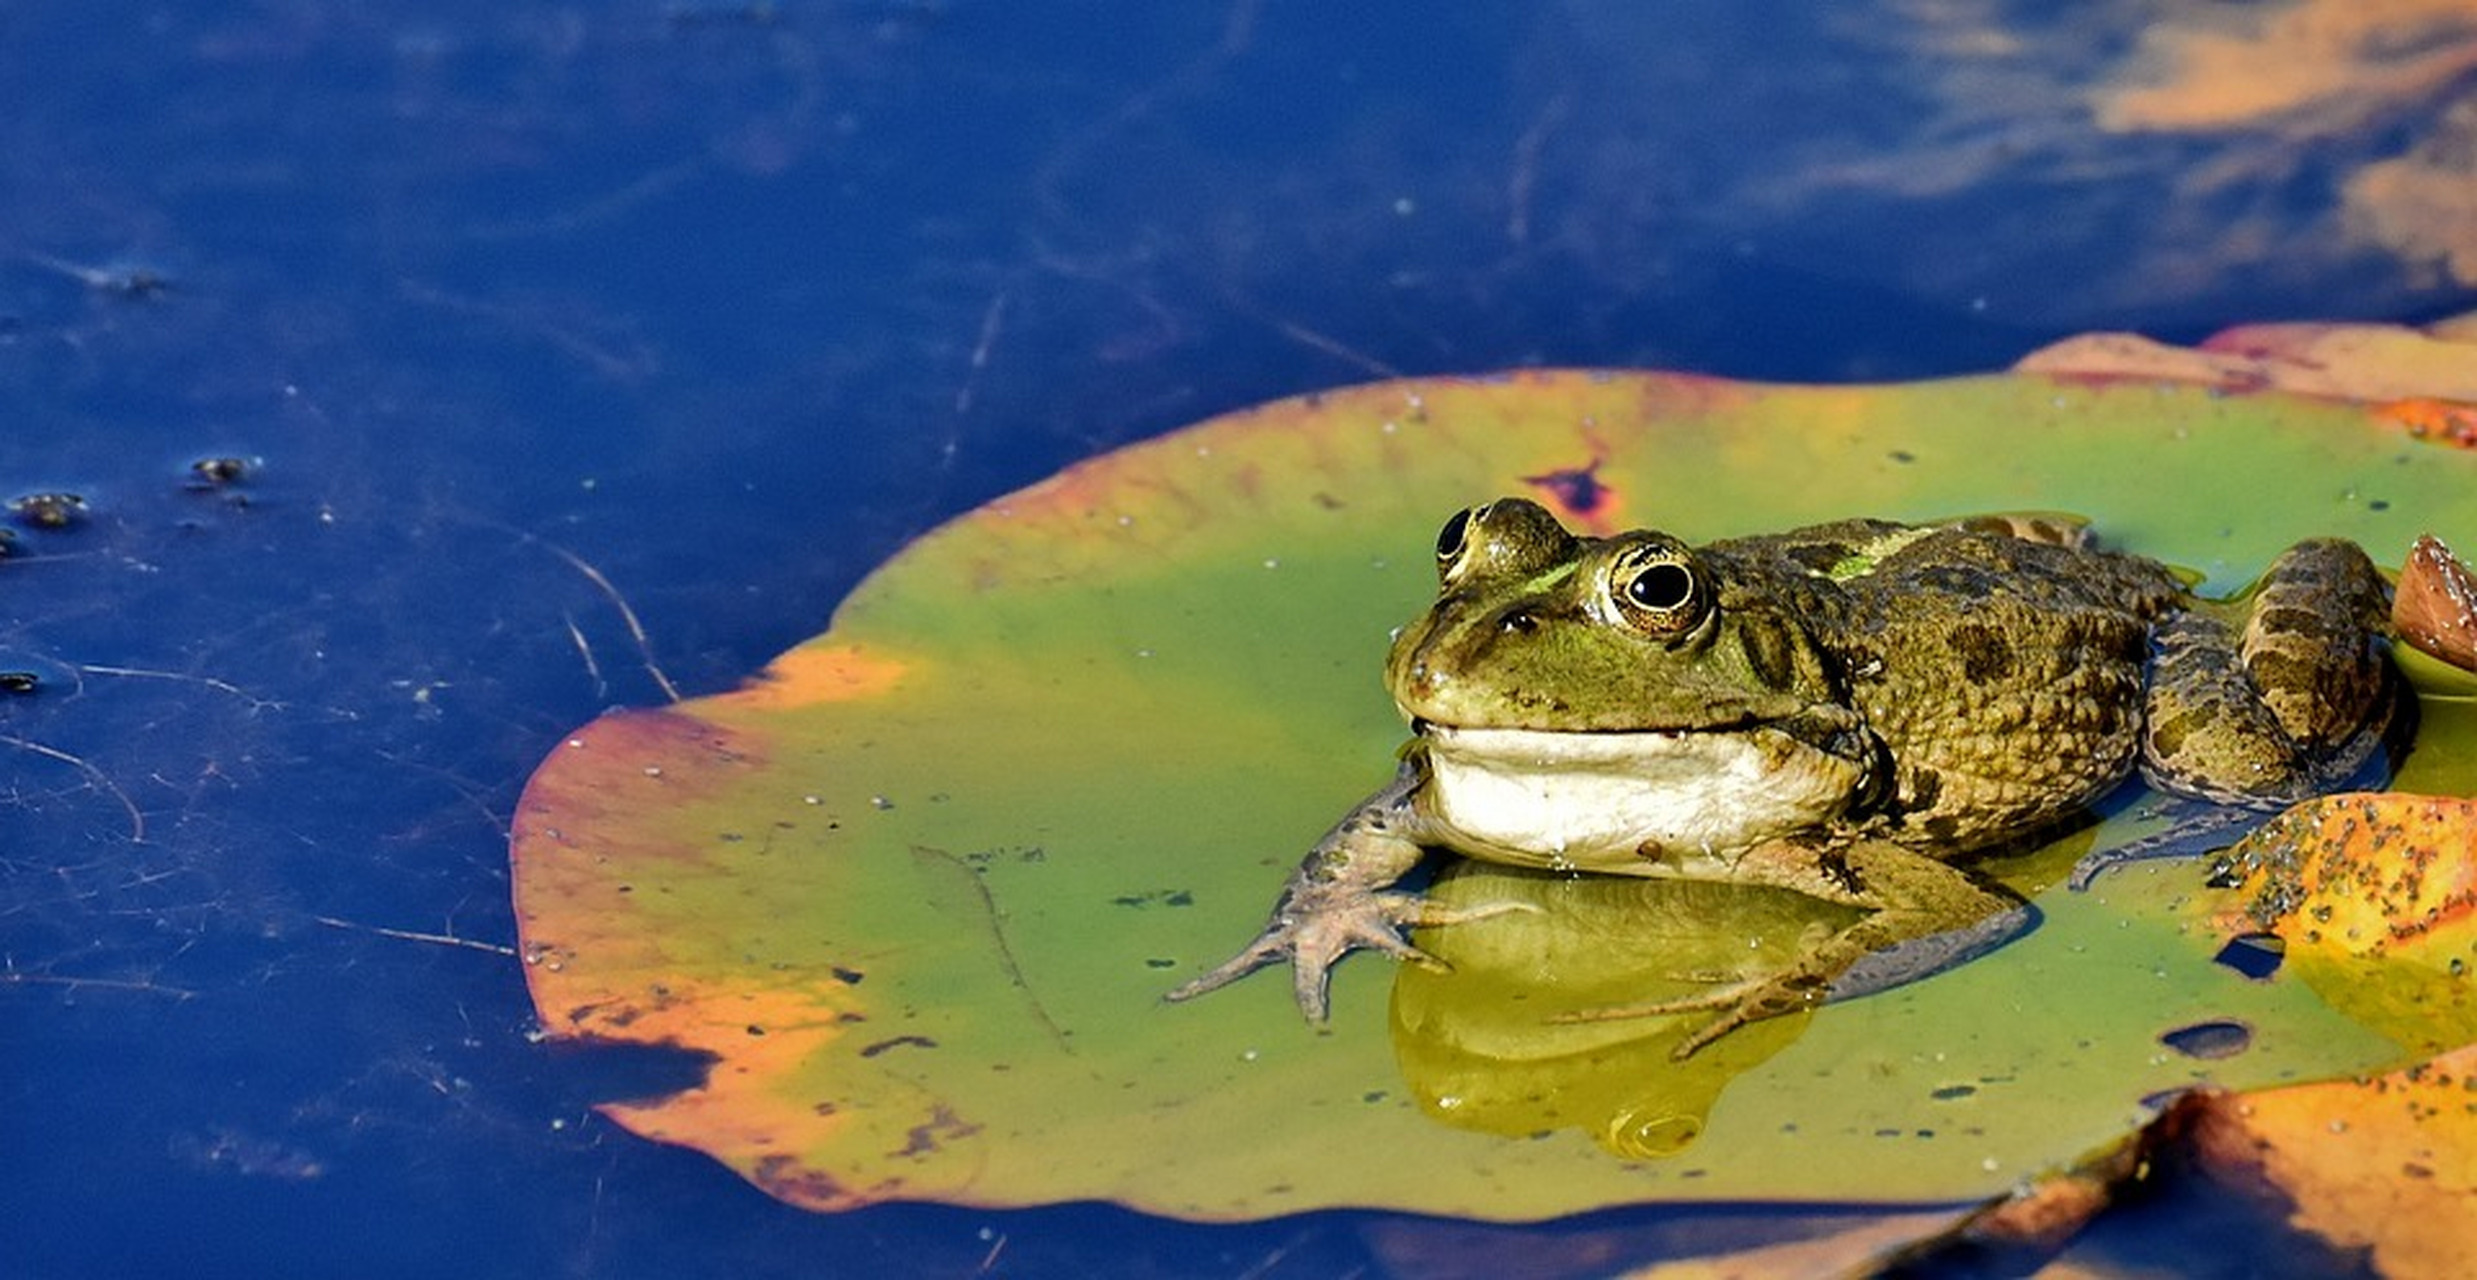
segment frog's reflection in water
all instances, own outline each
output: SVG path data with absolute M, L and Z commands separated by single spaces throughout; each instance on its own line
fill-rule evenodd
M 1734 1030 L 1679 1061 L 1673 1052 L 1714 1015 L 1708 1010 L 1607 1021 L 1567 1022 L 1559 1018 L 1697 995 L 1750 976 L 1775 972 L 1807 947 L 1848 925 L 1863 912 L 1782 889 L 1697 881 L 1555 874 L 1458 860 L 1440 872 L 1429 898 L 1443 907 L 1518 901 L 1535 907 L 1422 931 L 1419 944 L 1453 966 L 1450 974 L 1405 964 L 1394 982 L 1390 1020 L 1397 1062 L 1414 1096 L 1430 1116 L 1459 1127 L 1517 1137 L 1580 1128 L 1616 1156 L 1635 1159 L 1676 1155 L 1700 1137 L 1705 1117 L 1729 1081 L 1780 1051 L 1802 1034 L 1810 1014 L 1768 1018 Z

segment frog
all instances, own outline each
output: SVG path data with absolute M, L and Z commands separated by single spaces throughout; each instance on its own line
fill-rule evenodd
M 1410 732 L 1391 780 L 1343 814 L 1288 876 L 1259 935 L 1227 960 L 1164 995 L 1183 1002 L 1287 960 L 1297 1007 L 1312 1025 L 1329 1019 L 1329 971 L 1354 949 L 1441 968 L 1404 930 L 1453 925 L 1506 907 L 1437 908 L 1400 885 L 1435 854 L 1580 875 L 1661 876 L 1777 887 L 1860 910 L 1777 970 L 1725 976 L 1694 995 L 1565 1017 L 1681 1016 L 1692 1024 L 1672 1055 L 1682 1059 L 1748 1023 L 1907 983 L 2007 941 L 2030 927 L 2029 907 L 1985 873 L 1986 862 L 2088 823 L 2101 800 L 2137 782 L 2197 813 L 2266 817 L 2291 803 L 2386 774 L 2413 729 L 2415 700 L 2390 658 L 2389 583 L 2355 542 L 2316 537 L 2280 553 L 2248 593 L 2213 601 L 2165 562 L 2101 546 L 2085 520 L 2026 514 L 1911 523 L 1861 517 L 1696 545 L 1658 530 L 1579 535 L 1531 499 L 1507 496 L 1453 513 L 1436 537 L 1437 594 L 1424 613 L 1394 633 L 1384 683 Z

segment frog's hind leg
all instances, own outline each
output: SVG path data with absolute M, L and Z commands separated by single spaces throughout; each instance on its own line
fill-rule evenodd
M 2312 794 L 2311 777 L 2301 745 L 2291 737 L 2241 660 L 2242 641 L 2226 622 L 2198 611 L 2168 617 L 2154 628 L 2139 769 L 2148 785 L 2171 795 L 2246 808 L 2282 805 Z
M 2211 612 L 2196 610 L 2166 618 L 2155 628 L 2140 763 L 2143 779 L 2185 809 L 2168 831 L 2086 857 L 2070 876 L 2073 888 L 2084 888 L 2106 869 L 2134 861 L 2198 855 L 2223 846 L 2297 800 L 2353 786 L 2382 784 L 2414 727 L 2415 703 L 2387 654 L 2388 588 L 2370 560 L 2352 542 L 2324 539 L 2299 543 L 2275 561 L 2252 596 L 2241 632 Z
M 2208 612 L 2192 611 L 2169 617 L 2155 628 L 2142 749 L 2142 773 L 2153 786 L 2175 795 L 2244 808 L 2275 808 L 2352 783 L 2379 749 L 2400 740 L 2413 706 L 2388 658 L 2384 630 L 2389 590 L 2366 555 L 2352 543 L 2324 538 L 2297 544 L 2273 563 L 2254 594 L 2241 633 Z
M 2391 590 L 2369 558 L 2354 542 L 2319 538 L 2293 546 L 2271 566 L 2254 597 L 2241 644 L 2242 664 L 2288 737 L 2300 748 L 2316 793 L 2388 779 L 2390 761 L 2412 732 L 2416 702 L 2389 658 L 2387 637 Z M 2380 774 L 2364 777 L 2369 764 Z

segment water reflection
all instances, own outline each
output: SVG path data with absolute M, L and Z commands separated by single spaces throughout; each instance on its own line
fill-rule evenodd
M 1793 892 L 1760 886 L 1603 876 L 1576 877 L 1462 861 L 1442 871 L 1428 896 L 1447 907 L 1513 901 L 1537 907 L 1423 932 L 1420 944 L 1454 966 L 1449 974 L 1403 965 L 1393 987 L 1391 1026 L 1397 1062 L 1411 1091 L 1428 1115 L 1456 1126 L 1517 1137 L 1570 1128 L 1581 1130 L 1617 1157 L 1636 1159 L 1674 1156 L 1700 1137 L 1705 1117 L 1731 1080 L 1775 1055 L 1802 1034 L 1812 1014 L 1771 1018 L 1734 1030 L 1679 1062 L 1673 1054 L 1716 1013 L 1704 1010 L 1612 1021 L 1558 1022 L 1560 1016 L 1688 997 L 1790 964 L 1805 946 L 1839 931 L 1864 913 Z

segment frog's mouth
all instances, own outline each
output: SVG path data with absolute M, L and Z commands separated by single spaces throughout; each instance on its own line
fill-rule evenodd
M 1672 783 L 1710 771 L 1720 762 L 1794 754 L 1799 745 L 1759 724 L 1612 730 L 1552 730 L 1511 727 L 1459 727 L 1415 719 L 1412 728 L 1432 760 L 1446 767 L 1476 767 L 1498 772 L 1544 774 L 1565 771 L 1629 776 L 1648 782 Z
M 1766 722 L 1750 717 L 1704 725 L 1657 727 L 1630 727 L 1619 729 L 1546 729 L 1501 726 L 1481 727 L 1454 726 L 1415 716 L 1410 722 L 1411 732 L 1418 738 L 1442 741 L 1466 741 L 1475 743 L 1500 740 L 1512 743 L 1527 738 L 1547 739 L 1638 738 L 1672 740 L 1700 734 L 1746 734 L 1765 728 Z
M 1661 874 L 1678 859 L 1719 856 L 1808 827 L 1844 809 L 1862 773 L 1859 767 L 1763 724 L 1686 728 L 1583 731 L 1456 727 L 1413 720 L 1424 755 L 1425 793 L 1432 817 L 1456 837 L 1452 846 L 1513 862 L 1637 874 Z

